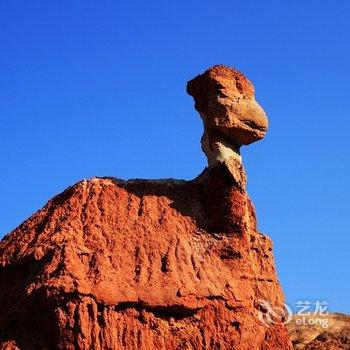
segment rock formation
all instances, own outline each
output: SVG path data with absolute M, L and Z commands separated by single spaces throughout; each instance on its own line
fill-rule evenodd
M 350 316 L 337 313 L 326 315 L 321 315 L 322 321 L 327 320 L 326 327 L 323 322 L 318 324 L 315 322 L 313 323 L 309 321 L 316 320 L 314 315 L 306 316 L 307 321 L 305 325 L 300 325 L 295 322 L 299 319 L 300 321 L 301 316 L 296 315 L 293 319 L 287 326 L 290 333 L 292 344 L 293 342 L 293 349 L 298 350 L 350 350 Z M 316 315 L 316 319 L 320 317 Z
M 112 178 L 96 178 L 78 183 L 52 199 L 44 207 L 2 240 L 0 246 L 0 349 L 222 349 L 259 350 L 290 349 L 289 337 L 284 325 L 277 323 L 267 326 L 258 319 L 261 298 L 278 307 L 283 300 L 283 294 L 276 276 L 270 239 L 257 231 L 254 208 L 246 192 L 244 171 L 239 154 L 239 147 L 263 138 L 267 127 L 267 119 L 261 107 L 255 102 L 253 85 L 238 71 L 222 66 L 215 66 L 188 83 L 188 92 L 193 96 L 204 123 L 203 147 L 210 165 L 193 181 L 171 180 L 133 180 L 125 181 Z
M 265 136 L 268 124 L 268 120 L 264 111 L 256 101 L 254 88 L 251 82 L 241 73 L 234 69 L 220 65 L 216 65 L 187 83 L 187 91 L 195 100 L 195 108 L 200 114 L 202 118 L 204 126 L 204 133 L 202 139 L 202 148 L 206 155 L 210 166 L 224 162 L 233 158 L 241 161 L 239 149 L 242 145 L 247 145 L 259 140 Z

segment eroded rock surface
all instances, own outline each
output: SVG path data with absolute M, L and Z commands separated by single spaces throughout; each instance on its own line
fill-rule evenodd
M 197 349 L 286 350 L 290 348 L 289 336 L 284 326 L 277 324 L 267 327 L 258 320 L 259 299 L 267 300 L 273 305 L 281 305 L 283 295 L 275 272 L 271 240 L 257 231 L 255 213 L 245 189 L 245 175 L 240 159 L 232 158 L 214 163 L 193 181 L 167 180 L 135 180 L 125 181 L 112 178 L 96 178 L 80 182 L 54 198 L 44 207 L 2 240 L 0 246 L 0 349 Z M 227 137 L 242 143 L 248 143 L 263 136 L 263 125 L 243 122 L 249 126 L 228 128 Z M 246 99 L 253 100 L 253 87 L 243 76 L 239 75 L 238 85 Z M 213 125 L 207 132 L 216 129 Z
M 287 326 L 290 333 L 292 343 L 295 350 L 350 350 L 350 316 L 337 313 L 319 316 L 312 315 L 305 317 L 305 325 L 296 324 L 296 320 L 300 320 L 301 316 L 296 315 L 293 319 Z M 316 323 L 321 320 L 322 322 Z

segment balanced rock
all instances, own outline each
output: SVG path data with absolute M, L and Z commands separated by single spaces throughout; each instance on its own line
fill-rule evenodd
M 259 140 L 265 136 L 268 125 L 268 121 L 264 111 L 255 99 L 255 93 L 253 85 L 243 74 L 236 70 L 222 65 L 216 65 L 188 82 L 187 87 L 187 92 L 194 97 L 196 110 L 200 113 L 204 124 L 204 134 L 202 138 L 202 148 L 208 159 L 209 165 L 214 165 L 232 157 L 240 160 L 239 149 L 241 145 L 247 145 Z
M 112 178 L 96 178 L 78 183 L 52 199 L 40 210 L 3 239 L 0 244 L 0 349 L 95 349 L 132 349 L 149 350 L 157 349 L 286 350 L 290 348 L 289 336 L 283 324 L 278 322 L 267 324 L 261 321 L 262 310 L 260 300 L 268 301 L 271 307 L 280 307 L 284 297 L 275 270 L 270 239 L 258 232 L 254 209 L 244 187 L 244 172 L 237 159 L 212 164 L 193 180 L 133 180 L 125 181 Z M 205 121 L 206 131 L 210 136 L 217 130 L 220 143 L 225 137 L 237 147 L 263 137 L 266 127 L 265 115 L 253 99 L 253 87 L 243 76 L 230 69 L 220 66 L 210 71 L 226 72 L 218 89 L 212 89 L 215 78 L 198 78 L 189 84 L 189 91 L 195 95 L 197 108 Z M 232 89 L 245 102 L 235 101 L 238 113 L 226 122 L 223 112 L 215 117 L 213 111 L 220 108 L 221 98 L 229 104 Z M 249 109 L 260 113 L 261 121 L 254 121 Z M 209 94 L 212 98 L 206 113 L 204 101 Z M 232 77 L 238 77 L 234 88 Z M 206 79 L 206 84 L 199 84 L 200 79 Z M 220 92 L 226 90 L 224 98 Z

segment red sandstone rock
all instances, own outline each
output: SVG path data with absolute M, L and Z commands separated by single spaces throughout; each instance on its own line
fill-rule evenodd
M 0 246 L 0 349 L 197 349 L 286 350 L 290 348 L 289 337 L 284 326 L 279 324 L 267 326 L 258 320 L 259 299 L 267 300 L 273 305 L 279 305 L 284 298 L 275 272 L 271 240 L 257 231 L 254 210 L 245 190 L 244 171 L 239 161 L 228 159 L 207 169 L 193 181 L 167 180 L 136 180 L 124 181 L 111 178 L 96 178 L 78 183 L 54 198 L 44 207 L 2 240 Z
M 199 112 L 204 124 L 204 133 L 202 139 L 202 148 L 208 159 L 209 166 L 212 166 L 230 159 L 235 159 L 241 162 L 240 151 L 240 147 L 262 139 L 266 133 L 268 125 L 268 121 L 264 111 L 255 99 L 255 91 L 251 82 L 241 73 L 235 69 L 220 65 L 216 65 L 188 82 L 187 87 L 187 92 L 194 97 L 196 110 Z

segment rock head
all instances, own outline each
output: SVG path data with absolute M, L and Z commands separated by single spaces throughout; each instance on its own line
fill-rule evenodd
M 202 138 L 202 148 L 208 159 L 209 165 L 215 165 L 224 161 L 232 157 L 240 160 L 239 150 L 242 145 L 247 145 L 259 140 L 265 136 L 268 125 L 268 121 L 264 111 L 255 99 L 255 91 L 251 82 L 240 72 L 232 68 L 221 65 L 216 65 L 188 82 L 187 87 L 187 93 L 194 97 L 196 110 L 199 112 L 204 124 L 204 134 Z
M 0 244 L 0 349 L 141 349 L 157 349 L 290 350 L 289 336 L 282 322 L 261 322 L 266 311 L 261 305 L 262 300 L 279 309 L 284 298 L 275 270 L 270 239 L 258 232 L 254 208 L 245 190 L 244 172 L 239 159 L 223 155 L 224 160 L 218 157 L 196 178 L 190 181 L 168 179 L 160 180 L 120 180 L 113 178 L 95 178 L 77 183 L 52 199 L 40 210 L 3 239 Z M 195 97 L 197 110 L 201 113 L 205 126 L 204 149 L 212 160 L 212 147 L 231 147 L 236 152 L 240 145 L 250 143 L 264 137 L 267 125 L 265 114 L 254 99 L 254 91 L 250 82 L 237 71 L 218 65 L 188 83 L 188 91 Z

